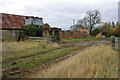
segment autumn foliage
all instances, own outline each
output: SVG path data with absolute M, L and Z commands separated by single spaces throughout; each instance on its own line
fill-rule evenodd
M 112 26 L 110 24 L 106 23 L 104 26 L 99 29 L 100 31 L 101 32 L 105 34 L 106 34 L 107 37 L 111 37 L 109 36 L 114 35 L 117 37 L 120 37 L 120 25 Z
M 118 37 L 120 37 L 120 25 L 114 27 L 116 28 L 112 30 L 112 35 L 114 35 Z

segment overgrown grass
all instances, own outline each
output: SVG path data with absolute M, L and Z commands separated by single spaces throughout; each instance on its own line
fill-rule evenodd
M 76 48 L 71 48 L 60 51 L 59 51 L 52 53 L 47 54 L 39 56 L 29 58 L 24 61 L 19 63 L 13 66 L 18 67 L 23 70 L 27 70 L 37 66 L 39 66 L 48 62 L 52 60 L 54 60 L 60 57 L 70 54 L 72 51 L 80 49 L 82 47 L 74 47 Z M 8 64 L 3 65 L 3 68 L 6 69 L 11 67 L 12 65 L 8 63 Z
M 10 77 L 12 76 L 9 76 L 9 72 L 10 74 L 9 69 L 12 67 L 16 67 L 20 69 L 21 70 L 31 70 L 33 68 L 38 67 L 51 61 L 56 59 L 67 55 L 76 50 L 83 48 L 84 47 L 73 47 L 75 48 L 70 48 L 63 50 L 52 53 L 47 54 L 39 56 L 35 56 L 35 57 L 28 58 L 24 61 L 21 62 L 14 65 L 11 65 L 10 63 L 3 65 L 3 69 L 8 70 L 5 72 L 3 72 L 3 76 Z
M 66 39 L 63 41 L 77 41 L 90 40 L 95 40 L 104 39 L 108 39 L 109 41 L 110 37 L 103 38 L 91 37 L 89 38 L 83 38 L 73 39 L 75 38 L 71 39 Z
M 118 50 L 119 55 L 120 54 L 120 50 Z
M 42 74 L 43 75 L 36 76 L 39 78 L 117 78 L 118 72 L 118 53 L 116 51 L 112 50 L 110 46 L 99 46 L 97 47 L 93 47 L 89 48 L 84 51 L 83 51 L 76 55 L 62 62 L 57 65 L 53 66 Z
M 9 62 L 14 61 L 21 58 L 28 57 L 40 54 L 51 51 L 52 51 L 60 48 L 49 46 L 45 43 L 41 42 L 25 41 L 27 42 L 18 42 L 20 43 L 16 42 L 3 42 L 2 56 L 3 62 Z

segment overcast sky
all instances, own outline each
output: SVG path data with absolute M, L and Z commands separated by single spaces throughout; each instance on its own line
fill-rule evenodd
M 83 18 L 85 16 L 86 12 L 87 11 L 96 9 L 100 11 L 101 13 L 102 21 L 118 21 L 118 1 L 120 0 L 106 0 L 108 1 L 102 0 L 0 0 L 0 13 L 5 13 L 16 14 L 20 15 L 33 16 L 42 17 L 44 21 L 44 23 L 48 23 L 49 24 L 53 27 L 58 27 L 63 29 L 70 29 L 70 27 L 72 24 L 72 20 L 75 19 L 77 23 L 77 20 Z

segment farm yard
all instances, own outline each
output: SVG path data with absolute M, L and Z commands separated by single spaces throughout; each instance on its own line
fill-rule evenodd
M 37 79 L 50 78 L 120 78 L 120 62 L 119 58 L 120 50 L 120 11 L 120 2 L 114 1 L 108 3 L 100 0 L 96 1 L 92 0 L 73 2 L 76 0 L 62 2 L 50 1 L 45 1 L 45 4 L 43 0 L 32 1 L 34 2 L 30 1 L 29 2 L 25 0 L 17 1 L 10 0 L 9 2 L 6 1 L 2 3 L 1 10 L 6 13 L 0 13 L 0 44 L 1 48 L 0 52 L 2 53 L 1 60 L 1 65 L 2 69 L 0 70 L 2 75 L 0 78 L 6 79 L 10 79 L 12 80 L 16 78 L 19 79 L 39 78 Z M 117 18 L 111 11 L 118 12 L 118 21 Z M 4 5 L 4 3 L 9 4 L 11 5 Z M 17 3 L 19 7 L 15 7 Z M 10 14 L 11 12 L 17 14 Z M 118 3 L 118 7 L 116 6 Z M 59 0 L 57 1 L 63 1 Z
M 56 43 L 48 44 L 44 42 L 25 41 L 23 42 L 4 42 L 2 43 L 3 47 L 2 53 L 3 53 L 3 78 L 16 78 L 23 77 L 27 78 L 31 76 L 31 78 L 117 78 L 118 70 L 118 53 L 112 49 L 111 50 L 110 43 L 110 38 L 82 38 L 80 39 L 68 39 L 59 43 L 60 44 Z

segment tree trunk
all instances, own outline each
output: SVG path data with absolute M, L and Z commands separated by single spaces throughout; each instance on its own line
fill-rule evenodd
M 89 31 L 90 37 L 92 34 L 92 28 L 91 26 Z

